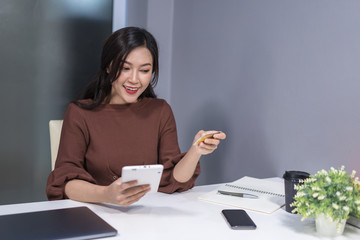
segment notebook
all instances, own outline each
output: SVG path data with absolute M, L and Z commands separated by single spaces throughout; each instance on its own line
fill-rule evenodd
M 24 239 L 28 240 L 55 239 L 89 239 L 113 236 L 117 235 L 117 230 L 112 227 L 87 207 L 74 207 L 76 208 L 71 208 L 51 210 L 7 215 L 0 216 L 0 227 L 1 239 L 13 240 L 14 239 L 19 240 Z
M 200 200 L 211 202 L 244 209 L 256 211 L 264 213 L 270 214 L 274 212 L 280 208 L 285 205 L 284 183 L 268 180 L 260 179 L 246 176 L 231 183 L 228 183 L 213 191 L 199 197 Z M 232 192 L 245 193 L 255 195 L 259 197 L 256 199 L 252 199 L 234 196 L 224 195 L 218 193 L 218 190 Z

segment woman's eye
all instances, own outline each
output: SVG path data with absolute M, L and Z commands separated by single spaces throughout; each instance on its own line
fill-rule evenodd
M 130 70 L 130 68 L 126 67 L 122 67 L 122 70 Z
M 151 70 L 139 70 L 144 73 L 147 73 Z

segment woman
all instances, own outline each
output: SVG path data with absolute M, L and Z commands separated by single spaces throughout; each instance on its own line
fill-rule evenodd
M 114 32 L 105 43 L 102 54 L 100 70 L 97 76 L 88 86 L 83 97 L 79 100 L 69 104 L 64 119 L 58 155 L 54 170 L 49 176 L 47 184 L 47 195 L 49 200 L 68 198 L 75 200 L 87 202 L 107 202 L 127 206 L 137 201 L 147 193 L 150 189 L 148 185 L 136 186 L 136 181 L 121 183 L 121 170 L 123 166 L 132 165 L 161 164 L 165 167 L 160 184 L 159 191 L 169 193 L 177 191 L 184 191 L 194 186 L 194 182 L 200 172 L 199 162 L 200 156 L 213 152 L 218 146 L 220 139 L 225 139 L 225 134 L 220 132 L 198 144 L 193 144 L 186 154 L 181 154 L 178 144 L 175 120 L 171 109 L 165 100 L 157 99 L 153 89 L 157 82 L 159 69 L 158 64 L 158 50 L 156 41 L 150 33 L 143 29 L 134 27 L 127 27 Z M 194 140 L 209 132 L 199 131 Z

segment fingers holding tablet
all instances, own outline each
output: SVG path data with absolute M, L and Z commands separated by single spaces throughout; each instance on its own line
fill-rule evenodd
M 146 184 L 150 185 L 150 192 L 157 192 L 160 182 L 163 170 L 163 165 L 159 164 L 156 164 L 152 165 L 144 165 L 130 166 L 126 166 L 122 168 L 122 174 L 121 178 L 123 183 L 128 182 L 133 180 L 137 180 L 137 184 L 135 185 L 142 185 Z

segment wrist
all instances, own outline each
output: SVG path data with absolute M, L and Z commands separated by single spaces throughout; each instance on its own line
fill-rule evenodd
M 192 145 L 188 152 L 189 154 L 195 157 L 195 159 L 198 159 L 199 160 L 202 155 L 200 151 L 197 149 L 199 149 L 198 146 L 194 145 Z
M 109 186 L 100 186 L 98 185 L 95 191 L 97 196 L 98 196 L 98 201 L 101 202 L 111 203 L 109 195 Z

